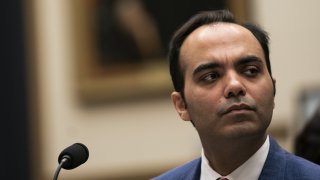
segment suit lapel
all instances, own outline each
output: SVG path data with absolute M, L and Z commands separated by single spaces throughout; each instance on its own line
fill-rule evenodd
M 201 169 L 201 158 L 199 158 L 193 162 L 195 164 L 189 167 L 191 167 L 182 179 L 185 180 L 198 180 L 200 179 Z
M 285 178 L 284 177 L 286 164 L 285 153 L 283 149 L 277 144 L 275 140 L 270 137 L 270 146 L 268 155 L 262 171 L 260 175 L 259 180 L 274 179 L 280 180 Z

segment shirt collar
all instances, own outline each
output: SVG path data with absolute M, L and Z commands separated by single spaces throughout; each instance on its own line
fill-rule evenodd
M 231 180 L 257 180 L 259 177 L 267 157 L 270 145 L 269 139 L 268 135 L 263 145 L 259 148 L 257 152 L 250 157 L 249 159 L 227 176 L 223 176 Z M 201 159 L 202 157 L 201 166 L 201 171 L 200 180 L 210 180 L 218 178 L 222 176 L 212 169 L 207 158 L 205 157 L 203 149 L 202 148 Z

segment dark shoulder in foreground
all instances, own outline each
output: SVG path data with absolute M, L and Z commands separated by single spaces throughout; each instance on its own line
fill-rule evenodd
M 157 177 L 153 178 L 153 180 L 196 180 L 200 179 L 201 163 L 201 158 L 198 158 L 188 163 L 183 165 L 164 173 Z

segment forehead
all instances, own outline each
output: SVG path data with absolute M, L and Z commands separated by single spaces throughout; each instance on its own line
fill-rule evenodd
M 252 33 L 247 29 L 237 24 L 232 23 L 220 22 L 221 23 L 216 23 L 203 25 L 194 30 L 185 40 L 182 45 L 182 49 L 184 45 L 186 45 L 192 43 L 192 44 L 203 43 L 203 44 L 210 43 L 218 44 L 219 43 L 226 43 L 232 41 L 238 40 L 240 39 L 250 41 L 248 40 L 254 41 L 251 43 L 259 43 Z
M 258 56 L 262 59 L 264 59 L 263 51 L 260 44 L 253 34 L 247 29 L 239 25 L 231 23 L 215 23 L 201 26 L 195 30 L 186 38 L 181 47 L 180 56 L 180 64 L 183 70 L 185 69 L 185 65 L 192 61 L 207 60 L 216 58 L 216 60 L 229 59 L 237 58 L 238 56 L 253 55 Z

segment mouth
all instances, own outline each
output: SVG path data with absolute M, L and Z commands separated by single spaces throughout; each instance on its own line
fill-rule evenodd
M 245 104 L 236 104 L 232 105 L 226 109 L 226 110 L 223 114 L 223 115 L 231 113 L 243 113 L 249 111 L 255 111 L 255 107 Z

